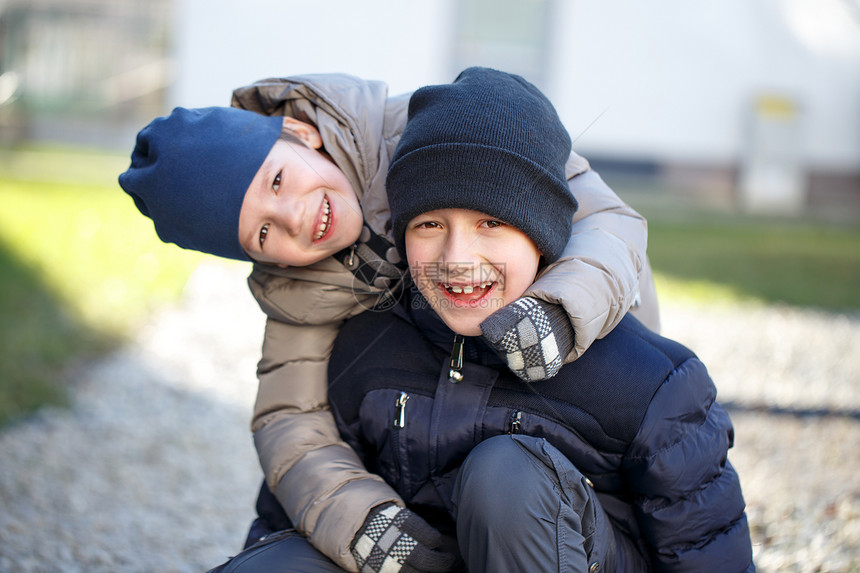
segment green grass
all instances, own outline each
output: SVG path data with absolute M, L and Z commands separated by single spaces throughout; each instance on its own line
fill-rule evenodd
M 164 303 L 176 300 L 193 268 L 206 256 L 159 242 L 149 219 L 142 217 L 116 183 L 116 176 L 128 166 L 128 155 L 64 149 L 27 148 L 0 152 L 0 426 L 46 404 L 63 404 L 68 369 L 122 343 L 151 311 Z M 649 251 L 661 300 L 688 299 L 698 301 L 758 301 L 848 311 L 860 310 L 860 229 L 709 214 L 691 214 L 677 209 L 667 218 L 667 209 L 641 210 L 649 219 Z
M 652 221 L 649 225 L 649 256 L 658 278 L 658 291 L 662 299 L 673 297 L 730 301 L 745 300 L 817 308 L 834 311 L 855 311 L 860 309 L 860 228 L 832 227 L 804 223 L 719 216 L 713 216 L 706 221 L 694 216 L 689 221 Z
M 120 156 L 52 150 L 30 150 L 0 156 L 0 323 L 0 426 L 31 411 L 43 403 L 61 404 L 65 401 L 64 374 L 74 364 L 93 357 L 122 342 L 149 313 L 163 303 L 177 299 L 190 273 L 204 255 L 160 243 L 149 220 L 138 213 L 130 198 L 114 182 L 128 161 Z
M 87 324 L 101 331 L 123 333 L 161 302 L 175 299 L 201 255 L 159 242 L 151 223 L 136 210 L 130 198 L 117 187 L 98 187 L 72 184 L 5 181 L 0 195 L 4 208 L 0 216 L 0 239 L 11 248 L 21 263 L 33 271 L 58 299 Z
M 63 369 L 67 367 L 73 357 L 105 348 L 106 341 L 84 326 L 60 305 L 47 287 L 32 270 L 21 263 L 10 249 L 2 245 L 0 251 L 0 320 L 3 326 L 0 330 L 0 418 L 0 424 L 20 416 L 44 404 L 64 404 L 66 396 L 61 385 L 57 383 Z

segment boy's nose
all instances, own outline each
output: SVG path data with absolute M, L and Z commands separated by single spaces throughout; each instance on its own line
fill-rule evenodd
M 452 231 L 447 236 L 442 256 L 444 263 L 450 267 L 459 267 L 465 265 L 467 266 L 477 261 L 475 249 L 476 238 L 468 233 L 457 231 Z
M 292 236 L 296 236 L 302 231 L 305 215 L 305 204 L 301 201 L 288 201 L 282 205 L 280 218 L 281 223 L 288 234 Z

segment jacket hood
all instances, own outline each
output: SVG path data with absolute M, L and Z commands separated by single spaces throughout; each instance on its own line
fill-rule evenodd
M 392 98 L 388 98 L 388 86 L 384 82 L 364 79 L 345 74 L 309 74 L 280 78 L 269 78 L 233 91 L 232 106 L 251 110 L 267 115 L 288 116 L 315 126 L 320 133 L 324 150 L 347 177 L 356 193 L 363 209 L 365 221 L 378 233 L 387 235 L 390 227 L 385 184 L 389 161 L 401 133 L 409 94 Z

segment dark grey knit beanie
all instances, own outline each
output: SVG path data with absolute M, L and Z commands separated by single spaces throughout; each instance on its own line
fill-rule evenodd
M 462 208 L 484 212 L 518 228 L 533 240 L 548 263 L 559 258 L 570 236 L 572 221 L 577 205 L 565 179 L 565 165 L 571 151 L 571 139 L 551 103 L 535 86 L 518 76 L 490 69 L 474 67 L 464 70 L 453 83 L 423 87 L 411 96 L 408 121 L 394 154 L 387 178 L 387 188 L 395 242 L 401 254 L 405 258 L 404 236 L 407 223 L 420 213 L 443 208 Z

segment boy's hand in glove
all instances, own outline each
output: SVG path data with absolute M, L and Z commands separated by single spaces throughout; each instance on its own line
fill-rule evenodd
M 450 570 L 458 560 L 456 556 L 446 551 L 441 547 L 442 535 L 416 514 L 389 502 L 373 508 L 353 541 L 352 552 L 361 573 L 442 573 Z
M 484 337 L 490 344 L 506 361 L 510 369 L 519 377 L 527 382 L 531 382 L 549 378 L 557 374 L 564 361 L 564 357 L 573 349 L 574 333 L 564 308 L 560 305 L 550 304 L 532 297 L 522 297 L 490 315 L 480 325 Z

